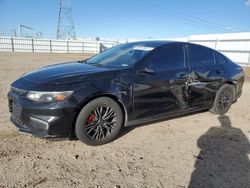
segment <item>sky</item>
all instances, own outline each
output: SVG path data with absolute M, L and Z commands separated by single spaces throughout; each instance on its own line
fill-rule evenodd
M 98 37 L 112 39 L 133 39 L 183 37 L 195 34 L 204 34 L 234 32 L 250 32 L 250 0 L 171 0 L 72 0 L 72 13 L 76 36 L 84 38 L 89 37 L 93 38 Z M 59 0 L 0 0 L 0 33 L 10 34 L 12 29 L 17 29 L 19 24 L 22 24 L 34 28 L 33 33 L 38 32 L 43 32 L 43 37 L 50 38 L 55 38 L 58 22 Z

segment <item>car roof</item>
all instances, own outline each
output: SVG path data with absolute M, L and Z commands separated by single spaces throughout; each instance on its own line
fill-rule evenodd
M 171 44 L 189 44 L 195 46 L 197 46 L 210 49 L 210 50 L 215 51 L 217 51 L 212 48 L 207 46 L 206 46 L 194 43 L 184 42 L 180 41 L 176 41 L 160 40 L 150 40 L 146 41 L 142 41 L 130 42 L 126 44 L 136 45 L 140 46 L 151 47 L 155 48 L 160 47 L 164 45 Z
M 135 45 L 146 46 L 155 47 L 159 47 L 167 44 L 176 43 L 186 43 L 184 42 L 173 41 L 161 40 L 150 40 L 146 41 L 142 41 L 130 42 L 127 44 Z

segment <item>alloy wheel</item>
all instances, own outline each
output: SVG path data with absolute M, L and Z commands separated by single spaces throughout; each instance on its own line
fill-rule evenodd
M 225 91 L 221 93 L 219 100 L 219 108 L 224 111 L 228 109 L 231 105 L 232 100 L 233 96 L 231 92 L 232 91 L 226 90 Z
M 113 132 L 116 126 L 117 121 L 117 117 L 116 113 L 114 109 L 108 106 L 99 106 L 101 107 L 96 107 L 89 115 L 85 122 L 84 121 L 84 126 L 86 130 L 87 135 L 93 140 L 101 140 L 105 138 Z

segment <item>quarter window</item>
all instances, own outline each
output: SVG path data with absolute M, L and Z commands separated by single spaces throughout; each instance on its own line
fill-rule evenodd
M 224 55 L 219 54 L 221 53 L 215 52 L 216 60 L 217 64 L 225 63 L 226 61 L 224 57 L 222 56 Z
M 192 66 L 200 66 L 214 64 L 214 55 L 212 50 L 208 48 L 202 46 L 194 45 L 189 45 L 189 47 L 190 61 Z

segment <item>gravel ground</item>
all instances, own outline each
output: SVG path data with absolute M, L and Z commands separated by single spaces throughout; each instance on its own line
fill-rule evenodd
M 208 112 L 204 112 L 159 122 L 152 124 L 131 127 L 125 129 L 120 137 L 111 143 L 96 147 L 87 146 L 79 141 L 59 140 L 48 140 L 36 138 L 32 136 L 19 133 L 9 120 L 6 95 L 9 89 L 10 83 L 27 71 L 49 64 L 86 58 L 78 54 L 52 54 L 10 53 L 0 53 L 0 187 L 123 187 L 168 187 L 172 188 L 183 187 L 250 187 L 250 163 L 249 159 L 250 149 L 250 81 L 245 82 L 244 93 L 237 103 L 233 105 L 229 112 L 224 116 L 215 115 Z

